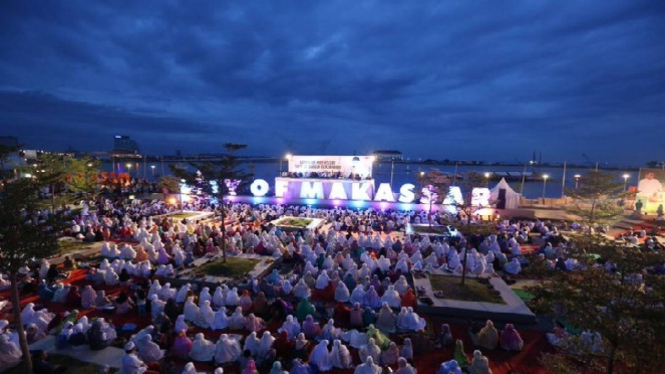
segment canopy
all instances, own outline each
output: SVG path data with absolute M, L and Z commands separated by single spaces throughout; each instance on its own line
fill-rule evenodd
M 513 190 L 506 181 L 503 177 L 496 186 L 490 190 L 490 201 L 495 202 L 497 209 L 517 209 L 519 206 L 520 198 L 521 194 L 518 193 Z

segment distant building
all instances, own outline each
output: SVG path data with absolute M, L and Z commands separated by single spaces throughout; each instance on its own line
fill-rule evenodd
M 376 158 L 377 161 L 401 161 L 403 160 L 403 156 L 401 152 L 400 151 L 392 150 L 379 150 L 374 152 L 373 153 L 373 154 Z
M 18 147 L 19 145 L 18 138 L 14 136 L 0 136 L 0 145 L 2 145 L 8 147 Z
M 112 153 L 116 155 L 139 155 L 140 151 L 138 144 L 128 136 L 124 135 L 114 135 L 114 147 Z

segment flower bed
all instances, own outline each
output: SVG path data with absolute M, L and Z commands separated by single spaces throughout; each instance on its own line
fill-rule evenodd
M 440 291 L 441 298 L 454 300 L 476 302 L 486 302 L 500 304 L 506 304 L 498 291 L 496 291 L 487 279 L 479 278 L 472 278 L 466 277 L 464 286 L 461 283 L 461 277 L 457 277 L 441 275 L 436 275 L 430 274 L 429 279 L 433 291 Z

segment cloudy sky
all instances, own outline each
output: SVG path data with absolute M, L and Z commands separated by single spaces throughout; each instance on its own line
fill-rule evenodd
M 0 135 L 15 135 L 29 148 L 61 150 L 69 146 L 86 151 L 110 151 L 114 134 L 131 135 L 147 154 L 220 152 L 222 142 L 248 143 L 250 154 L 278 156 L 290 151 L 300 154 L 364 154 L 377 149 L 397 149 L 410 158 L 467 159 L 494 161 L 530 160 L 533 151 L 542 152 L 544 161 L 554 162 L 591 160 L 626 165 L 640 165 L 649 160 L 665 160 L 665 1 L 620 0 L 614 1 L 493 1 L 276 1 L 118 0 L 100 1 L 8 1 L 0 3 Z

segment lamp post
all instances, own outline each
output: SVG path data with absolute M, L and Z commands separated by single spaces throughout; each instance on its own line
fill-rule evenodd
M 545 198 L 546 188 L 547 179 L 549 178 L 549 175 L 545 174 L 543 176 L 543 190 L 542 195 L 543 199 Z
M 155 167 L 156 167 L 155 165 L 151 165 L 151 171 L 153 180 L 155 176 Z
M 485 172 L 484 174 L 486 181 L 486 187 L 490 186 L 489 185 L 489 179 L 491 174 L 489 172 Z
M 127 163 L 126 166 L 128 169 L 128 173 L 131 180 L 131 171 L 132 165 L 131 163 Z
M 628 174 L 623 174 L 623 176 L 622 176 L 624 180 L 624 186 L 623 190 L 625 193 L 627 186 L 627 179 L 628 179 L 630 175 Z
M 288 163 L 290 160 L 292 156 L 290 153 L 288 153 L 282 158 L 280 158 L 280 177 L 283 171 L 283 160 L 286 159 Z M 287 162 L 287 166 L 288 168 L 288 164 Z
M 581 175 L 580 174 L 576 174 L 574 175 L 575 183 L 575 189 L 578 189 L 579 180 L 581 177 Z
M 390 183 L 391 189 L 393 184 L 394 166 L 394 158 L 391 157 L 391 164 L 390 179 Z

